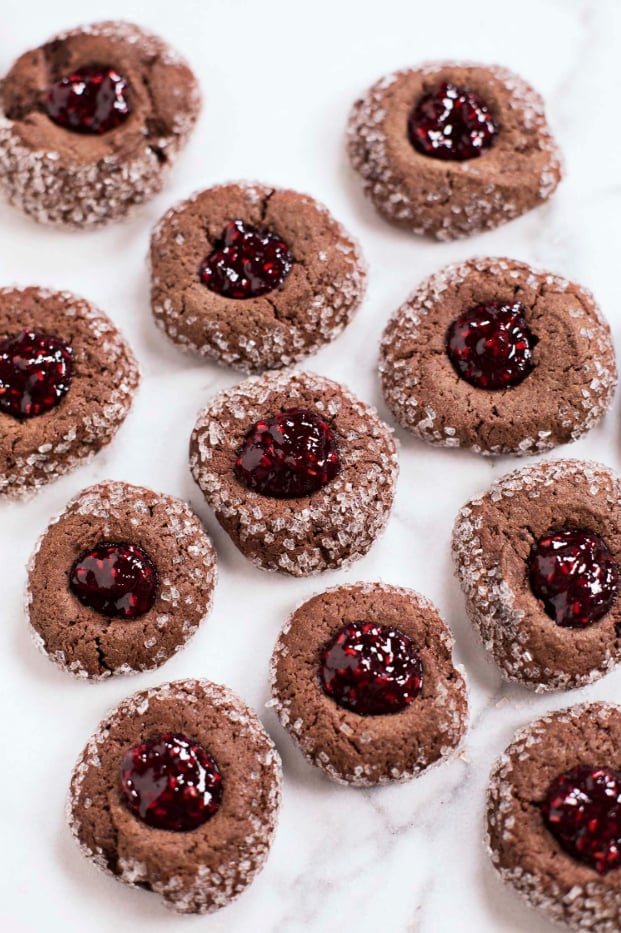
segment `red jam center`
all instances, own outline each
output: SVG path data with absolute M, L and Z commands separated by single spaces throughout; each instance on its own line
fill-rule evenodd
M 281 499 L 295 498 L 310 495 L 324 486 L 337 475 L 341 466 L 335 437 L 327 423 L 313 411 L 293 408 L 284 411 L 271 418 L 260 420 L 251 428 L 237 454 L 234 474 L 246 487 L 263 495 Z
M 408 123 L 408 133 L 411 144 L 423 154 L 440 160 L 463 161 L 479 157 L 492 147 L 498 134 L 499 128 L 485 102 L 476 94 L 467 89 L 448 82 L 442 82 L 417 102 L 410 115 Z
M 70 589 L 82 604 L 105 616 L 132 619 L 144 614 L 151 609 L 155 600 L 158 580 L 154 564 L 142 548 L 135 544 L 103 542 L 92 549 L 83 553 L 74 563 L 71 569 L 69 580 Z
M 353 622 L 343 626 L 324 647 L 321 654 L 320 679 L 324 691 L 341 706 L 361 715 L 379 715 L 397 713 L 409 705 L 420 693 L 423 675 L 422 662 L 415 652 L 411 639 L 397 628 L 366 622 Z
M 533 546 L 529 560 L 529 579 L 533 594 L 543 602 L 545 611 L 559 626 L 577 628 L 588 626 L 603 617 L 610 609 L 616 600 L 619 581 L 619 567 L 599 534 L 583 530 L 551 531 Z
M 125 121 L 131 112 L 129 86 L 127 79 L 112 67 L 99 64 L 93 64 L 79 68 L 55 82 L 49 89 L 46 100 L 46 111 L 49 118 L 59 126 L 77 133 L 88 134 L 102 134 L 117 127 Z
M 489 390 L 499 390 L 516 386 L 528 376 L 534 367 L 533 350 L 538 340 L 531 332 L 525 319 L 523 306 L 519 303 L 510 305 L 493 301 L 479 305 L 460 314 L 449 326 L 446 339 L 447 354 L 457 374 L 474 387 Z
M 606 767 L 596 768 L 584 764 L 560 775 L 550 785 L 542 806 L 543 817 L 547 828 L 570 855 L 594 868 L 602 875 L 618 867 L 621 861 L 621 773 Z
M 125 803 L 132 812 L 150 826 L 159 829 L 181 832 L 191 831 L 202 825 L 217 812 L 221 802 L 223 790 L 221 773 L 216 762 L 203 746 L 177 733 L 168 732 L 152 738 L 126 751 L 121 764 L 121 789 Z
M 25 419 L 48 412 L 57 406 L 70 387 L 73 375 L 73 353 L 71 347 L 60 338 L 30 331 L 24 331 L 16 336 L 0 341 L 0 410 L 19 419 Z
M 286 243 L 278 236 L 268 230 L 259 231 L 238 219 L 226 225 L 221 239 L 210 254 L 203 261 L 199 270 L 201 281 L 212 291 L 227 298 L 238 299 L 254 298 L 267 294 L 282 284 L 291 270 L 294 259 Z

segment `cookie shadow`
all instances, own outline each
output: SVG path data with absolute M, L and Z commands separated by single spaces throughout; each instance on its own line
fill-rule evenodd
M 132 916 L 140 927 L 158 930 L 170 929 L 173 914 L 163 904 L 159 897 L 148 891 L 122 883 L 119 879 L 100 870 L 82 855 L 68 827 L 63 821 L 58 825 L 54 846 L 55 861 L 70 885 L 74 888 L 76 899 L 84 903 L 84 916 L 95 916 L 102 925 L 98 928 L 113 930 L 115 918 L 122 916 L 125 922 L 130 922 Z M 205 917 L 185 915 L 184 920 L 190 929 L 196 929 L 198 924 Z
M 466 667 L 469 682 L 475 682 L 484 695 L 493 697 L 503 692 L 503 687 L 508 684 L 481 642 L 480 638 L 467 614 L 464 595 L 454 573 L 454 565 L 449 544 L 444 557 L 444 576 L 446 581 L 443 601 L 448 625 L 455 638 L 455 647 L 459 662 Z
M 390 232 L 404 243 L 411 243 L 413 247 L 424 245 L 437 245 L 438 241 L 431 237 L 420 235 L 391 223 L 380 215 L 370 198 L 365 194 L 361 177 L 352 166 L 349 160 L 345 144 L 340 149 L 340 155 L 336 169 L 340 183 L 349 207 L 355 217 L 355 222 L 361 226 L 361 236 L 376 234 L 383 237 Z
M 69 684 L 78 682 L 78 679 L 62 670 L 41 650 L 37 646 L 34 639 L 34 633 L 26 616 L 26 611 L 22 610 L 13 638 L 13 656 L 32 682 L 37 684 L 38 688 L 53 690 L 61 690 Z

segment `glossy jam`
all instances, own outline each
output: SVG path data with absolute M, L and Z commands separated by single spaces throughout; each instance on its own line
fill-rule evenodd
M 302 409 L 287 409 L 275 416 L 258 421 L 250 430 L 238 451 L 235 466 L 235 475 L 248 488 L 266 496 L 282 499 L 295 498 L 310 495 L 322 488 L 336 476 L 341 467 L 336 440 L 326 421 L 313 411 Z
M 121 791 L 126 807 L 149 826 L 163 830 L 186 832 L 197 829 L 216 813 L 221 803 L 223 791 L 222 775 L 214 758 L 198 743 L 178 733 L 168 732 L 151 738 L 126 751 L 122 760 L 120 772 Z
M 423 667 L 410 638 L 397 628 L 366 622 L 351 622 L 341 628 L 322 650 L 319 675 L 323 690 L 341 706 L 358 714 L 366 716 L 398 713 L 414 701 L 422 689 Z
M 459 376 L 474 387 L 489 390 L 499 390 L 513 387 L 521 383 L 534 368 L 533 351 L 538 339 L 531 332 L 525 319 L 523 306 L 518 302 L 510 305 L 499 302 L 487 302 L 465 311 L 450 324 L 446 338 L 446 351 L 453 367 Z
M 280 286 L 290 273 L 294 259 L 286 243 L 278 236 L 268 230 L 257 230 L 238 218 L 227 225 L 220 240 L 213 251 L 202 262 L 199 272 L 202 282 L 212 291 L 227 298 L 238 299 L 256 298 L 269 293 Z
M 542 600 L 545 611 L 559 626 L 581 628 L 596 622 L 608 612 L 616 600 L 619 582 L 619 567 L 599 534 L 585 530 L 569 530 L 552 531 L 538 540 L 531 550 L 528 567 L 531 590 L 538 599 Z
M 57 406 L 70 388 L 74 370 L 72 348 L 65 341 L 58 337 L 31 331 L 24 331 L 15 336 L 0 341 L 0 411 L 19 419 L 25 419 L 44 414 Z
M 542 805 L 542 812 L 545 825 L 561 845 L 571 856 L 595 869 L 601 875 L 619 867 L 621 859 L 621 773 L 606 767 L 596 767 L 582 765 L 558 776 L 551 784 Z
M 70 569 L 69 588 L 82 604 L 105 616 L 132 619 L 143 615 L 151 609 L 155 600 L 158 582 L 156 568 L 148 555 L 140 546 L 129 543 L 101 542 L 95 547 L 81 554 Z
M 498 125 L 486 104 L 478 94 L 449 82 L 441 82 L 417 102 L 410 115 L 408 123 L 408 133 L 411 144 L 422 154 L 439 160 L 462 161 L 478 158 L 493 146 L 499 130 Z
M 45 104 L 47 114 L 54 123 L 70 131 L 83 134 L 101 135 L 122 124 L 131 113 L 129 85 L 127 79 L 115 69 L 107 65 L 92 64 L 77 69 L 58 80 L 49 88 Z

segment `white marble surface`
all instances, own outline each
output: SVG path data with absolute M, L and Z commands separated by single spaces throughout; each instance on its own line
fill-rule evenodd
M 95 0 L 88 4 L 74 0 L 4 0 L 0 9 L 0 73 L 19 53 L 59 30 L 89 19 L 124 16 L 156 29 L 189 57 L 205 91 L 202 121 L 164 194 L 127 223 L 98 233 L 74 235 L 43 229 L 1 204 L 0 282 L 68 287 L 99 303 L 125 330 L 143 363 L 144 381 L 133 411 L 112 448 L 27 503 L 0 506 L 0 839 L 0 928 L 7 933 L 205 931 L 209 933 L 330 933 L 338 931 L 548 933 L 552 929 L 501 887 L 488 866 L 481 842 L 483 793 L 491 764 L 518 725 L 546 710 L 587 698 L 621 699 L 621 671 L 584 690 L 543 698 L 504 684 L 473 636 L 452 571 L 448 548 L 452 518 L 464 500 L 513 465 L 513 460 L 484 461 L 466 452 L 431 450 L 403 435 L 397 503 L 386 534 L 366 558 L 349 570 L 301 581 L 269 576 L 247 565 L 210 517 L 188 475 L 185 448 L 197 409 L 219 389 L 239 380 L 234 373 L 188 360 L 169 346 L 150 321 L 145 258 L 150 227 L 168 206 L 198 187 L 244 176 L 299 188 L 323 199 L 360 239 L 371 267 L 366 303 L 346 334 L 311 360 L 310 368 L 348 384 L 366 400 L 381 404 L 375 370 L 378 339 L 388 316 L 422 277 L 446 262 L 477 254 L 508 255 L 550 268 L 593 288 L 619 337 L 620 98 L 621 4 L 616 0 L 444 0 L 437 4 L 414 0 L 314 0 L 310 5 L 281 0 Z M 181 918 L 166 912 L 156 897 L 112 883 L 82 860 L 62 820 L 64 796 L 72 762 L 106 710 L 128 693 L 169 679 L 199 675 L 228 683 L 259 709 L 284 758 L 285 784 L 280 828 L 266 870 L 236 904 L 209 918 Z M 332 785 L 303 762 L 265 706 L 267 663 L 277 631 L 296 602 L 326 586 L 361 579 L 379 579 L 420 589 L 437 603 L 456 636 L 456 658 L 466 666 L 471 696 L 471 726 L 463 756 L 410 784 L 362 792 Z M 552 203 L 492 234 L 441 246 L 397 232 L 375 217 L 349 170 L 343 152 L 343 129 L 350 103 L 380 74 L 427 59 L 450 57 L 502 63 L 520 72 L 543 93 L 567 161 L 567 176 Z M 220 576 L 213 615 L 185 650 L 157 672 L 91 686 L 68 678 L 37 653 L 28 637 L 21 612 L 26 562 L 38 534 L 74 491 L 107 477 L 142 483 L 189 499 L 205 520 L 218 549 Z M 587 456 L 621 467 L 617 404 L 602 427 L 558 455 Z

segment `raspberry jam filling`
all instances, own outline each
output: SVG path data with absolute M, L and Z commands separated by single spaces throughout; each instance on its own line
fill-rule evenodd
M 335 700 L 338 705 L 364 716 L 391 714 L 401 711 L 414 701 L 422 689 L 423 667 L 410 638 L 397 628 L 366 622 L 351 622 L 342 627 L 322 649 L 319 676 L 324 692 Z
M 493 146 L 500 129 L 489 109 L 480 96 L 464 87 L 457 86 L 450 82 L 440 82 L 417 102 L 410 115 L 408 122 L 408 136 L 413 147 L 422 154 L 441 160 L 464 161 L 481 156 Z
M 537 541 L 531 550 L 528 566 L 529 580 L 532 592 L 538 599 L 542 600 L 546 614 L 562 627 L 582 628 L 596 622 L 609 611 L 616 600 L 619 582 L 619 567 L 601 537 L 594 532 L 583 530 L 552 530 Z
M 271 292 L 283 283 L 292 269 L 294 258 L 284 240 L 268 230 L 257 230 L 240 219 L 228 223 L 214 249 L 202 262 L 199 271 L 201 281 L 212 291 L 227 298 L 238 299 L 256 298 Z
M 77 69 L 57 81 L 49 88 L 45 103 L 47 115 L 56 124 L 70 131 L 83 134 L 100 135 L 121 125 L 131 113 L 129 84 L 126 78 L 111 66 L 100 64 L 91 64 Z
M 550 531 L 535 543 L 530 553 L 528 568 L 530 587 L 537 599 L 541 599 L 547 615 L 563 628 L 583 628 L 602 618 L 612 607 L 616 599 L 619 585 L 619 568 L 614 558 L 598 534 L 592 531 L 565 530 L 561 531 Z
M 290 408 L 270 418 L 260 420 L 251 428 L 236 455 L 235 475 L 247 488 L 266 496 L 281 499 L 295 498 L 310 495 L 320 489 L 336 476 L 340 469 L 340 460 L 335 436 L 326 422 L 312 410 Z
M 476 306 L 460 314 L 449 326 L 446 338 L 446 349 L 450 362 L 459 376 L 474 387 L 489 390 L 498 390 L 513 387 L 521 383 L 534 368 L 533 350 L 538 340 L 532 333 L 525 319 L 525 309 L 519 302 L 509 305 L 494 300 Z
M 155 600 L 158 581 L 156 568 L 146 552 L 138 544 L 102 542 L 93 548 L 81 554 L 71 568 L 69 579 L 70 590 L 82 604 L 105 616 L 132 619 L 143 615 L 151 609 Z
M 223 790 L 221 773 L 216 762 L 203 746 L 178 733 L 169 732 L 151 738 L 126 751 L 122 760 L 120 772 L 121 790 L 124 801 L 129 810 L 151 827 L 178 832 L 188 832 L 201 826 L 216 813 L 221 803 Z
M 72 347 L 60 338 L 32 331 L 24 331 L 15 336 L 0 341 L 0 410 L 19 419 L 25 419 L 46 413 L 56 407 L 70 388 L 74 371 Z
M 606 767 L 594 767 L 582 765 L 560 775 L 551 784 L 542 805 L 543 818 L 548 829 L 561 845 L 572 857 L 589 865 L 602 875 L 618 867 L 621 861 L 621 773 Z

